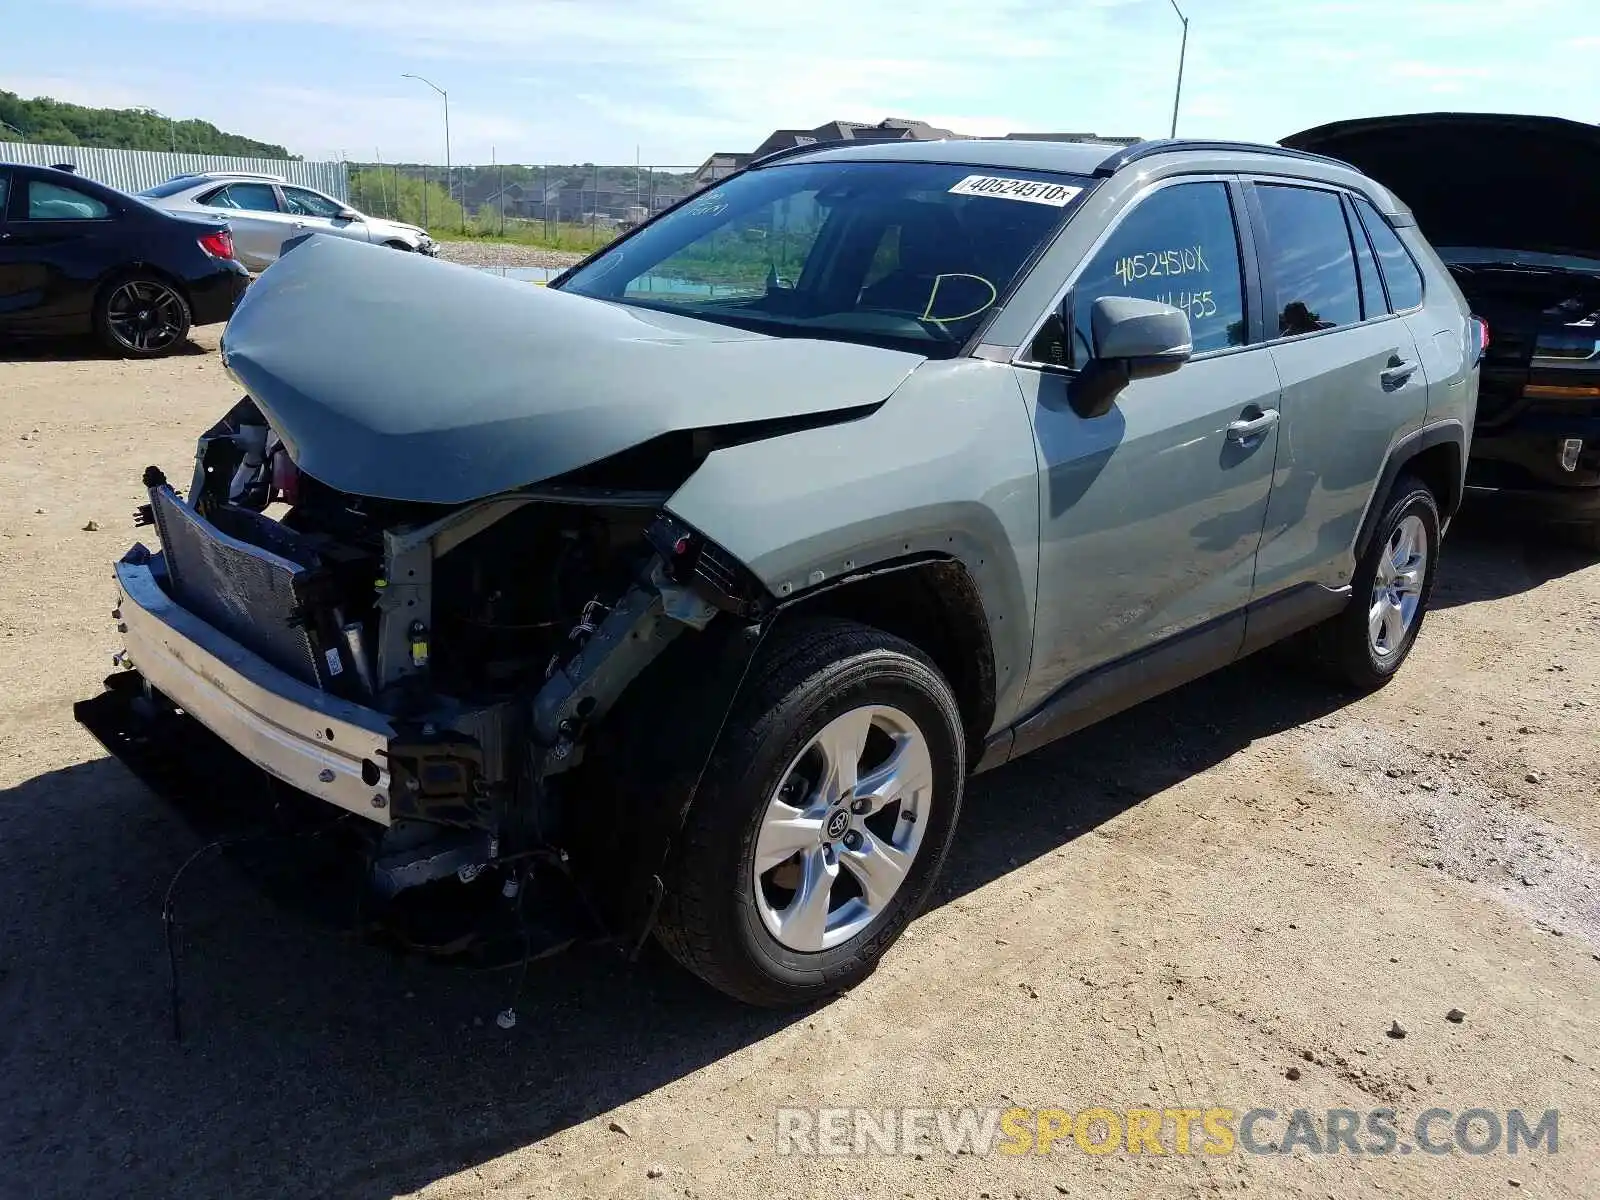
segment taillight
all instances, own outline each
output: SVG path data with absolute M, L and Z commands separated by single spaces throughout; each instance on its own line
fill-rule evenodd
M 1477 335 L 1477 343 L 1476 348 L 1477 358 L 1481 360 L 1484 356 L 1490 341 L 1490 330 L 1486 320 L 1474 315 L 1471 319 Z
M 198 240 L 203 251 L 212 257 L 227 260 L 235 259 L 235 251 L 231 231 L 225 229 L 201 236 Z

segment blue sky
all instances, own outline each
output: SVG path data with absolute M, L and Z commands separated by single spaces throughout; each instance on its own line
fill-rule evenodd
M 910 115 L 973 134 L 1045 129 L 1155 136 L 1167 131 L 1181 27 L 1167 0 L 921 0 L 917 4 L 855 0 L 203 0 L 0 0 L 0 88 L 99 105 L 148 106 L 284 145 L 305 156 L 442 161 L 443 139 L 439 98 L 402 72 L 425 74 L 450 91 L 454 160 L 542 162 L 617 162 L 696 163 L 712 150 L 749 149 L 774 127 Z M 1532 112 L 1600 119 L 1593 0 L 1179 0 L 1192 20 L 1180 134 L 1269 140 L 1326 121 L 1362 115 L 1443 109 Z

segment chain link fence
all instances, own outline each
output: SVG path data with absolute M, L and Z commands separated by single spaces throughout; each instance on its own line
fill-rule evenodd
M 480 242 L 478 258 L 493 262 L 492 246 L 520 246 L 575 255 L 588 253 L 671 205 L 733 173 L 733 167 L 716 164 L 529 164 L 503 163 L 445 168 L 436 164 L 349 163 L 350 204 L 367 213 L 423 226 L 442 242 Z M 516 256 L 503 251 L 498 257 L 509 259 Z

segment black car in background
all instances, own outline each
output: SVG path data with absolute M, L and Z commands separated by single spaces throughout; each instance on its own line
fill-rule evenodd
M 113 352 L 130 357 L 156 357 L 182 345 L 191 326 L 226 321 L 250 279 L 236 257 L 226 221 L 175 215 L 64 169 L 0 163 L 0 335 L 94 333 Z
M 1536 518 L 1566 527 L 1591 547 L 1600 548 L 1600 126 L 1550 117 L 1468 113 L 1433 113 L 1349 120 L 1285 137 L 1283 145 L 1343 159 L 1392 189 L 1412 210 L 1421 231 L 1444 259 L 1474 311 L 1488 323 L 1488 333 L 1467 486 L 1498 493 L 1496 499 Z

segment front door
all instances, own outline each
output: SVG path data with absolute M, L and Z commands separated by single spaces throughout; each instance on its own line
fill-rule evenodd
M 345 207 L 332 199 L 305 188 L 285 185 L 281 189 L 286 206 L 298 224 L 297 232 L 316 232 L 351 238 L 362 241 L 368 240 L 365 222 L 341 217 L 340 213 L 346 211 Z
M 32 327 L 86 328 L 94 301 L 95 283 L 127 256 L 121 235 L 121 215 L 98 197 L 52 178 L 40 178 L 20 169 L 11 175 L 0 237 L 0 314 Z
M 1071 288 L 1071 329 L 1052 316 L 1016 370 L 1032 414 L 1041 470 L 1041 545 L 1035 647 L 1023 710 L 1037 706 L 1065 683 L 1100 665 L 1213 625 L 1218 632 L 1207 653 L 1226 662 L 1239 647 L 1268 500 L 1277 445 L 1278 376 L 1269 351 L 1252 347 L 1233 185 L 1214 179 L 1160 185 L 1136 202 L 1089 260 Z M 1083 419 L 1069 404 L 1074 373 L 1091 351 L 1087 317 L 1093 301 L 1104 296 L 1132 296 L 1171 303 L 1190 314 L 1195 357 L 1175 374 L 1132 382 L 1105 416 Z

